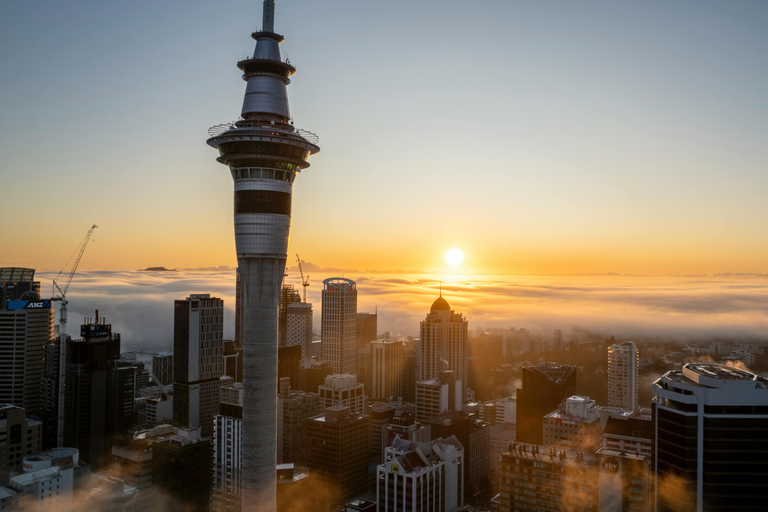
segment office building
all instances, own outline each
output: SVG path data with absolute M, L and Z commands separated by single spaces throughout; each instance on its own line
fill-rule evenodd
M 652 403 L 655 440 L 653 461 L 656 478 L 656 508 L 659 512 L 696 510 L 713 511 L 761 510 L 768 502 L 768 488 L 765 484 L 768 478 L 768 379 L 734 367 L 710 363 L 686 363 L 681 369 L 668 372 L 653 384 L 654 398 Z
M 602 431 L 599 410 L 594 401 L 585 396 L 571 396 L 554 411 L 546 415 L 543 420 L 543 444 L 567 451 L 583 451 L 588 450 L 595 451 L 601 444 L 601 437 Z
M 16 267 L 2 267 L 0 270 L 0 301 L 32 300 L 36 301 L 40 299 L 40 282 L 34 280 L 35 269 Z
M 318 361 L 314 359 L 304 359 L 301 364 L 300 369 L 300 379 L 298 388 L 303 391 L 317 393 L 320 386 L 324 384 L 327 377 L 333 374 L 333 370 L 330 363 Z
M 58 443 L 59 377 L 60 370 L 59 365 L 59 349 L 60 337 L 56 337 L 44 345 L 43 372 L 40 387 L 42 431 L 42 450 L 49 450 L 55 448 Z
M 365 414 L 365 402 L 364 385 L 357 383 L 356 375 L 345 374 L 340 375 L 331 375 L 326 377 L 324 385 L 319 386 L 318 390 L 323 410 L 330 407 L 348 407 L 352 413 L 359 414 Z
M 359 382 L 366 383 L 366 390 L 370 389 L 369 385 L 370 377 L 370 342 L 374 341 L 378 339 L 377 331 L 378 327 L 377 322 L 378 313 L 357 313 L 356 318 L 356 348 L 357 352 L 356 363 L 356 372 Z
M 317 137 L 309 132 L 295 129 L 289 107 L 286 87 L 296 70 L 291 64 L 282 60 L 278 45 L 284 38 L 274 31 L 274 0 L 264 0 L 262 29 L 252 34 L 257 43 L 252 56 L 237 63 L 247 83 L 242 109 L 237 122 L 210 128 L 208 144 L 219 151 L 217 161 L 228 167 L 235 184 L 234 201 L 235 243 L 240 273 L 243 310 L 241 317 L 243 321 L 241 341 L 244 348 L 244 408 L 243 427 L 245 432 L 259 432 L 259 436 L 245 436 L 243 440 L 243 499 L 260 510 L 273 511 L 276 507 L 276 425 L 278 304 L 285 267 L 290 225 L 292 185 L 299 171 L 308 167 L 307 157 L 318 152 Z
M 531 350 L 531 333 L 525 329 L 510 328 L 502 333 L 502 357 L 506 359 L 516 357 Z
M 541 444 L 543 439 L 543 420 L 544 416 L 557 409 L 559 404 L 576 393 L 576 366 L 560 365 L 552 363 L 542 363 L 536 366 L 524 367 L 522 375 L 522 388 L 517 388 L 516 421 L 517 441 L 533 444 Z
M 243 364 L 243 351 L 242 346 L 239 346 L 235 340 L 223 340 L 223 349 L 222 353 L 223 361 L 223 375 L 233 378 L 235 382 L 242 382 Z
M 424 443 L 395 438 L 391 447 L 386 448 L 386 462 L 378 466 L 376 497 L 379 512 L 448 512 L 458 510 L 464 503 L 464 448 L 455 436 L 440 438 Z
M 26 456 L 23 461 L 23 473 L 10 478 L 8 487 L 19 495 L 18 499 L 24 512 L 45 512 L 63 510 L 71 510 L 72 505 L 75 473 L 79 460 L 78 450 L 71 448 L 57 448 L 47 452 Z
M 0 299 L 0 404 L 9 404 L 24 408 L 31 415 L 39 415 L 42 411 L 41 390 L 40 386 L 44 371 L 44 346 L 53 338 L 54 326 L 54 312 L 51 300 L 40 300 L 35 291 L 27 291 L 20 295 L 25 299 L 4 301 Z M 16 283 L 18 288 L 24 283 Z M 10 293 L 18 291 L 13 288 Z
M 430 425 L 417 421 L 414 414 L 401 412 L 394 416 L 383 434 L 381 452 L 381 456 L 384 457 L 386 448 L 393 445 L 392 444 L 396 436 L 404 440 L 414 441 L 422 443 L 426 443 L 432 440 Z
M 322 414 L 323 408 L 319 394 L 290 389 L 290 384 L 286 378 L 281 378 L 280 383 L 280 391 L 278 397 L 278 425 L 277 460 L 278 464 L 287 463 L 293 463 L 305 466 L 308 462 L 311 448 L 308 436 L 307 423 L 308 419 Z
M 323 281 L 321 321 L 322 360 L 330 363 L 335 374 L 356 374 L 356 331 L 357 293 L 355 281 L 343 278 L 330 278 Z
M 213 449 L 213 479 L 212 512 L 241 512 L 242 464 L 242 421 L 243 387 L 242 383 L 235 383 L 228 386 L 221 386 L 220 403 L 220 411 L 215 417 L 214 426 Z
M 612 407 L 618 407 L 629 412 L 633 412 L 639 408 L 638 382 L 639 360 L 639 354 L 633 341 L 625 341 L 611 345 L 608 349 L 608 405 Z
M 301 346 L 297 345 L 293 346 L 278 347 L 278 379 L 288 377 L 292 387 L 299 387 L 301 376 L 301 370 L 303 359 Z
M 652 454 L 653 426 L 652 420 L 632 417 L 628 415 L 612 415 L 607 418 L 603 428 L 602 439 L 602 447 L 613 450 L 639 454 L 648 456 L 649 460 Z
M 432 305 L 430 311 L 420 325 L 420 341 L 417 356 L 418 374 L 417 381 L 439 379 L 442 371 L 451 370 L 455 372 L 456 380 L 461 382 L 462 388 L 462 396 L 466 395 L 468 375 L 467 371 L 468 353 L 468 323 L 462 314 L 454 312 L 443 297 L 439 296 Z
M 403 397 L 403 388 L 406 353 L 403 342 L 398 340 L 378 340 L 368 343 L 371 361 L 370 368 L 371 377 L 370 382 L 370 387 L 365 389 L 373 400 L 397 399 Z
M 312 304 L 303 302 L 297 302 L 288 306 L 287 317 L 287 337 L 286 346 L 295 346 L 297 345 L 302 347 L 302 358 L 310 357 L 310 352 L 312 340 L 313 316 Z
M 133 367 L 119 367 L 121 335 L 112 331 L 112 326 L 97 315 L 92 322 L 82 324 L 80 331 L 81 339 L 67 340 L 67 359 L 65 375 L 64 427 L 63 436 L 65 445 L 77 448 L 81 460 L 97 470 L 109 463 L 111 447 L 121 435 L 125 435 L 134 423 L 135 374 Z
M 596 466 L 595 455 L 578 452 L 568 452 L 551 447 L 518 443 L 513 443 L 509 451 L 501 455 L 501 468 L 499 472 L 499 486 L 501 510 L 512 511 L 525 510 L 547 512 L 575 510 L 597 512 L 599 504 L 599 476 Z
M 0 484 L 7 482 L 11 471 L 21 471 L 23 458 L 41 451 L 42 437 L 42 422 L 27 417 L 25 409 L 13 405 L 0 405 Z
M 101 478 L 97 484 L 91 491 L 87 497 L 86 502 L 83 506 L 83 510 L 97 512 L 105 511 L 114 512 L 135 512 L 137 500 L 139 492 L 136 488 L 125 484 L 123 480 L 109 476 Z
M 599 512 L 650 512 L 652 508 L 652 482 L 649 456 L 605 448 L 601 448 L 595 452 L 597 470 L 599 474 L 598 480 L 599 490 Z
M 211 441 L 200 437 L 200 429 L 174 428 L 174 435 L 152 442 L 152 484 L 170 500 L 169 510 L 183 510 L 191 512 L 207 512 L 212 479 L 211 462 Z
M 416 419 L 420 421 L 424 421 L 449 410 L 461 410 L 462 396 L 462 382 L 456 379 L 456 372 L 452 371 L 445 371 L 440 373 L 439 378 L 416 382 Z
M 352 413 L 348 407 L 332 407 L 325 409 L 325 414 L 307 420 L 311 451 L 309 468 L 327 488 L 328 494 L 323 498 L 326 503 L 318 504 L 332 510 L 354 497 L 365 488 L 367 477 L 368 446 L 370 423 L 370 416 Z
M 386 436 L 388 427 L 394 418 L 397 412 L 396 403 L 380 403 L 368 404 L 367 413 L 370 417 L 369 452 L 370 460 L 380 465 L 383 461 L 383 448 L 385 445 Z
M 203 437 L 210 438 L 213 433 L 213 418 L 218 410 L 220 379 L 223 374 L 223 300 L 213 297 L 208 294 L 192 294 L 184 300 L 175 300 L 174 305 L 174 381 L 173 420 L 174 426 L 185 428 L 199 428 Z
M 171 386 L 173 383 L 173 353 L 167 352 L 161 352 L 161 353 L 153 356 L 152 365 L 152 371 L 154 375 L 158 380 L 157 384 L 167 386 Z
M 283 283 L 280 295 L 278 313 L 278 343 L 280 347 L 287 346 L 288 344 L 288 312 L 291 305 L 297 303 L 301 303 L 301 297 L 293 284 Z

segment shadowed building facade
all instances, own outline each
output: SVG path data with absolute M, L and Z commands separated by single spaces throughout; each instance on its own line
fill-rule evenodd
M 278 306 L 285 267 L 290 225 L 292 186 L 299 171 L 308 167 L 307 157 L 319 151 L 316 135 L 294 128 L 286 88 L 296 70 L 289 62 L 282 60 L 278 44 L 285 39 L 274 31 L 274 0 L 264 0 L 262 30 L 251 34 L 257 42 L 252 56 L 237 63 L 247 83 L 239 121 L 210 128 L 207 143 L 219 152 L 218 162 L 228 167 L 234 181 L 234 217 L 236 249 L 240 279 L 239 286 L 242 306 L 239 342 L 243 345 L 244 362 L 243 371 L 243 501 L 258 511 L 274 511 L 276 507 L 276 450 Z
M 550 363 L 543 363 L 538 365 L 523 368 L 522 387 L 517 389 L 517 440 L 525 443 L 542 444 L 544 416 L 556 410 L 559 404 L 576 394 L 576 367 L 571 365 L 561 365 Z

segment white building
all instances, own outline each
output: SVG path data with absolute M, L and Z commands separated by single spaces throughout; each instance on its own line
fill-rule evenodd
M 24 505 L 25 512 L 48 512 L 54 510 L 68 511 L 72 508 L 74 470 L 79 460 L 79 450 L 72 448 L 57 448 L 47 452 L 25 456 L 23 463 L 23 473 L 10 479 L 9 486 L 12 490 L 21 495 L 21 500 Z
M 100 512 L 104 511 L 113 512 L 134 512 L 139 492 L 135 487 L 125 485 L 125 481 L 112 477 L 106 477 L 101 479 L 98 483 L 91 491 L 87 498 L 90 506 L 82 507 L 86 510 L 91 510 L 95 512 Z
M 155 426 L 163 424 L 171 423 L 173 419 L 173 404 L 172 397 L 173 393 L 161 394 L 160 396 L 148 398 L 145 401 L 145 412 L 146 422 L 148 425 Z
M 456 373 L 452 371 L 445 371 L 440 374 L 439 379 L 433 379 L 420 381 L 416 383 L 416 419 L 420 421 L 424 421 L 435 416 L 439 415 L 448 410 L 462 410 L 462 382 L 456 378 Z
M 495 408 L 495 424 L 516 424 L 516 409 L 517 401 L 516 397 L 505 397 L 496 401 Z
M 357 312 L 357 293 L 355 281 L 339 277 L 323 280 L 321 322 L 322 354 L 322 360 L 330 363 L 335 374 L 354 374 L 356 370 L 356 334 Z
M 557 410 L 545 416 L 543 422 L 543 444 L 556 446 L 569 451 L 581 451 L 599 448 L 601 441 L 601 429 L 600 412 L 594 401 L 585 396 L 571 396 L 563 403 L 559 405 Z
M 313 316 L 312 304 L 304 302 L 297 302 L 289 305 L 287 309 L 287 323 L 286 346 L 294 346 L 298 345 L 302 347 L 302 357 L 310 357 L 310 353 L 312 340 Z
M 377 502 L 383 505 L 382 510 L 396 510 L 400 512 L 453 512 L 463 505 L 464 497 L 463 483 L 464 463 L 464 448 L 454 435 L 444 439 L 440 438 L 426 443 L 406 441 L 396 437 L 391 446 L 386 449 L 386 462 L 377 468 Z
M 329 407 L 348 407 L 353 414 L 365 414 L 365 403 L 364 386 L 362 383 L 358 384 L 356 375 L 351 374 L 341 374 L 337 375 L 330 375 L 325 378 L 325 384 L 318 387 L 318 392 L 320 396 L 322 410 Z
M 405 350 L 403 341 L 391 340 L 378 340 L 370 342 L 371 374 L 371 388 L 366 390 L 371 398 L 385 400 L 391 397 L 396 398 L 403 396 L 403 372 L 405 361 Z
M 213 476 L 212 511 L 217 512 L 239 512 L 241 508 L 242 468 L 242 454 L 241 441 L 242 435 L 243 383 L 234 383 L 229 386 L 222 386 L 220 393 L 220 413 L 215 416 L 213 442 Z
M 630 412 L 635 410 L 639 407 L 638 388 L 639 354 L 633 341 L 625 341 L 611 345 L 608 349 L 608 406 L 619 407 Z
M 440 373 L 446 370 L 451 370 L 455 372 L 457 381 L 462 382 L 462 396 L 466 395 L 468 356 L 468 323 L 461 313 L 455 313 L 445 299 L 440 296 L 434 301 L 429 312 L 426 317 L 420 324 L 420 340 L 417 352 L 417 381 L 440 379 Z

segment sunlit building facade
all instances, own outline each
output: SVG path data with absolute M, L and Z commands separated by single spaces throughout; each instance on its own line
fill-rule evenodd
M 450 370 L 455 372 L 456 380 L 462 382 L 462 396 L 466 396 L 468 359 L 468 321 L 462 314 L 454 312 L 446 300 L 441 295 L 433 303 L 426 317 L 420 324 L 420 341 L 417 353 L 417 364 L 418 370 L 417 381 L 439 379 L 441 371 Z
M 321 321 L 322 360 L 330 363 L 335 374 L 356 374 L 356 340 L 357 294 L 356 283 L 350 279 L 342 278 L 330 278 L 323 281 Z
M 635 343 L 631 341 L 625 341 L 611 345 L 608 349 L 608 406 L 617 407 L 630 412 L 637 410 L 639 406 L 638 383 L 639 361 L 639 354 Z

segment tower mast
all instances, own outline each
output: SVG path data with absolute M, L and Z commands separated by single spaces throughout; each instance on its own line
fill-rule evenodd
M 278 305 L 285 267 L 289 235 L 293 183 L 299 171 L 308 167 L 307 157 L 320 151 L 313 133 L 295 129 L 291 121 L 286 87 L 296 69 L 280 57 L 279 43 L 285 39 L 274 31 L 274 0 L 264 0 L 262 30 L 251 35 L 257 41 L 253 56 L 237 63 L 247 84 L 239 121 L 210 128 L 207 144 L 220 151 L 217 161 L 229 167 L 234 183 L 234 219 L 236 251 L 243 287 L 243 348 L 244 354 L 243 385 L 242 493 L 239 499 L 254 512 L 276 511 L 276 431 Z

